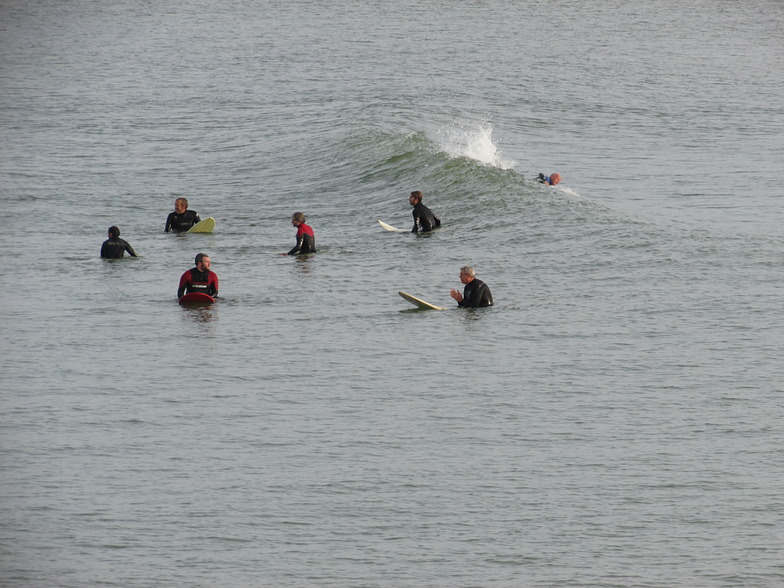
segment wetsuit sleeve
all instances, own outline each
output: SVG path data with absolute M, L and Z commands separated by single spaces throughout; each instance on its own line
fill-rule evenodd
M 102 259 L 108 257 L 107 244 L 104 240 L 101 247 L 101 251 L 100 255 Z
M 187 287 L 190 282 L 191 274 L 190 269 L 181 276 L 179 284 L 177 296 L 179 300 L 183 296 Z
M 198 214 L 194 212 L 194 224 L 201 222 L 201 220 Z
M 125 249 L 129 254 L 129 255 L 133 257 L 137 257 L 137 255 L 130 244 L 126 241 L 124 241 L 124 245 Z
M 440 218 L 434 215 L 433 217 L 434 219 L 435 227 L 437 228 L 441 226 L 441 223 Z
M 219 280 L 217 274 L 213 273 L 210 273 L 211 277 L 210 282 L 212 286 L 212 294 L 210 294 L 214 297 L 218 297 L 219 285 Z
M 167 217 L 165 228 L 165 232 L 169 233 L 172 229 L 172 221 L 174 213 L 170 213 Z
M 420 225 L 420 220 L 418 212 L 416 208 L 412 211 L 414 223 L 413 226 L 411 233 L 417 233 L 419 229 Z
M 305 244 L 306 233 L 303 227 L 299 226 L 297 231 L 296 238 L 296 242 L 295 247 L 291 249 L 288 253 L 288 255 L 294 255 L 302 252 L 303 248 Z
M 493 305 L 492 295 L 489 288 L 484 282 L 477 283 L 477 279 L 465 287 L 463 300 L 457 303 L 460 307 L 473 308 L 487 307 Z
M 295 247 L 291 249 L 288 253 L 288 255 L 294 255 L 300 252 L 300 249 L 301 251 L 304 240 L 304 234 L 297 237 L 297 241 Z

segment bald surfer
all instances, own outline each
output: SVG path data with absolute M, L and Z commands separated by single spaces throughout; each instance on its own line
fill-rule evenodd
M 555 186 L 560 182 L 561 178 L 560 174 L 556 173 L 552 173 L 550 176 L 546 176 L 542 173 L 538 173 L 538 181 L 543 184 L 548 185 Z

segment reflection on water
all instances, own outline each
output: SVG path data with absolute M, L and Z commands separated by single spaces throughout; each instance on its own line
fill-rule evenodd
M 313 269 L 312 263 L 316 254 L 312 253 L 308 254 L 294 256 L 295 265 L 294 266 L 300 274 L 308 274 L 312 273 Z
M 200 325 L 204 331 L 208 333 L 212 331 L 211 323 L 216 316 L 214 305 L 182 305 L 181 308 L 183 312 L 181 316 L 188 321 Z

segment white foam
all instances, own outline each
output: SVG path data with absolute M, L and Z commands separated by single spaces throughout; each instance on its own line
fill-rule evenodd
M 438 142 L 442 151 L 452 157 L 465 157 L 479 162 L 488 165 L 502 169 L 512 169 L 517 163 L 503 158 L 499 149 L 494 143 L 492 137 L 493 127 L 485 123 L 470 128 L 455 126 L 446 129 L 442 129 L 439 133 Z

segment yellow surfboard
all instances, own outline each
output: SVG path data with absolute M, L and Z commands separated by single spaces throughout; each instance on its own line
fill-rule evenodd
M 402 291 L 399 291 L 399 295 L 403 298 L 409 302 L 413 304 L 422 310 L 443 310 L 443 308 L 433 305 L 427 302 Z
M 190 229 L 186 232 L 193 233 L 210 233 L 214 230 L 216 223 L 215 219 L 213 217 L 209 217 L 196 224 Z

